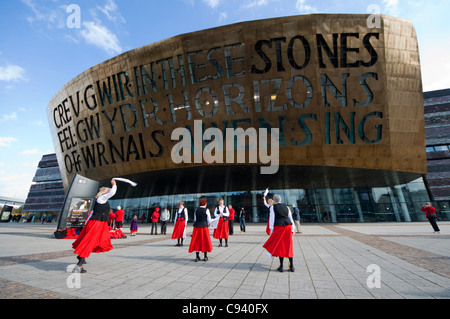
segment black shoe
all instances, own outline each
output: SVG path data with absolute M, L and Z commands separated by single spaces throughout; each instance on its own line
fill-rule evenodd
M 87 271 L 81 266 L 76 265 L 78 266 L 72 270 L 74 271 L 72 272 L 82 273 L 86 273 Z
M 294 272 L 295 272 L 295 270 L 294 266 L 290 266 L 289 269 L 289 271 Z
M 206 261 L 204 262 L 208 261 L 208 257 L 204 257 L 203 261 Z
M 283 266 L 280 266 L 280 267 L 276 269 L 280 272 L 284 272 Z
M 198 256 L 195 258 L 195 262 L 198 262 L 200 259 Z

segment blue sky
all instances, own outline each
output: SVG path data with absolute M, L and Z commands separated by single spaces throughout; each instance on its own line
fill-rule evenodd
M 87 69 L 123 52 L 180 34 L 250 20 L 314 13 L 367 13 L 371 4 L 377 5 L 382 13 L 411 20 L 414 24 L 418 36 L 421 59 L 424 91 L 450 88 L 450 5 L 448 0 L 429 1 L 421 0 L 328 0 L 324 1 L 302 0 L 168 0 L 162 1 L 130 0 L 8 0 L 0 2 L 0 120 L 0 196 L 26 199 L 37 165 L 43 154 L 53 153 L 54 149 L 49 130 L 46 114 L 47 103 L 63 85 Z M 67 21 L 72 11 L 66 12 L 71 3 L 80 7 L 81 28 L 69 28 Z

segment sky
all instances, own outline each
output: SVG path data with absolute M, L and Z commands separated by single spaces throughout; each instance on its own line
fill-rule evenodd
M 450 88 L 450 1 L 446 0 L 327 0 L 323 1 L 311 0 L 123 0 L 1 0 L 0 6 L 0 196 L 26 199 L 39 162 L 43 154 L 55 153 L 47 119 L 46 110 L 49 101 L 67 82 L 86 70 L 115 56 L 130 50 L 181 34 L 245 21 L 315 13 L 327 13 L 358 14 L 373 13 L 373 4 L 384 14 L 407 19 L 413 22 L 418 37 L 424 92 Z M 79 12 L 78 19 L 73 19 Z

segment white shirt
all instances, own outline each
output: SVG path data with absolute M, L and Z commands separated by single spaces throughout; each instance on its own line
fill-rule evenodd
M 269 208 L 270 212 L 269 217 L 269 230 L 270 228 L 272 234 L 274 227 L 275 214 L 273 206 L 280 203 L 277 203 L 271 206 L 266 201 L 264 197 L 264 205 Z M 296 231 L 295 230 L 295 225 L 293 220 L 291 211 L 290 210 L 288 206 L 288 217 L 292 224 L 292 232 Z
M 220 206 L 215 209 L 214 214 L 215 217 L 219 217 L 220 215 L 221 212 L 222 214 L 222 216 L 228 217 L 229 215 L 229 211 L 226 206 Z
M 97 202 L 100 204 L 105 204 L 108 200 L 110 198 L 114 196 L 117 190 L 117 185 L 113 185 L 109 192 L 106 194 L 104 194 L 97 199 Z
M 162 211 L 160 219 L 162 221 L 166 221 L 170 219 L 170 212 L 166 209 Z

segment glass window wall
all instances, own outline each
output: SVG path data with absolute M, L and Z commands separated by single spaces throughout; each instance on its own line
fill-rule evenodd
M 282 197 L 282 202 L 291 207 L 295 204 L 299 209 L 302 223 L 337 223 L 426 221 L 424 214 L 420 210 L 423 204 L 429 200 L 428 194 L 421 178 L 408 184 L 391 187 L 361 188 L 309 189 L 282 189 L 270 190 L 268 197 L 278 194 Z M 263 198 L 264 190 L 249 191 L 188 194 L 180 194 L 123 199 L 110 199 L 111 206 L 115 211 L 118 204 L 122 206 L 126 213 L 126 221 L 130 221 L 133 215 L 137 214 L 141 221 L 148 222 L 152 212 L 157 206 L 161 209 L 167 207 L 171 214 L 171 223 L 179 202 L 184 201 L 189 213 L 189 220 L 193 222 L 193 214 L 199 203 L 200 197 L 205 197 L 208 202 L 208 207 L 212 213 L 217 206 L 220 198 L 224 199 L 226 205 L 231 204 L 237 212 L 242 206 L 247 213 L 246 217 L 248 222 L 256 222 L 267 223 L 269 215 L 269 209 L 264 205 Z M 440 218 L 447 221 L 450 216 L 450 203 L 446 202 L 437 207 Z

